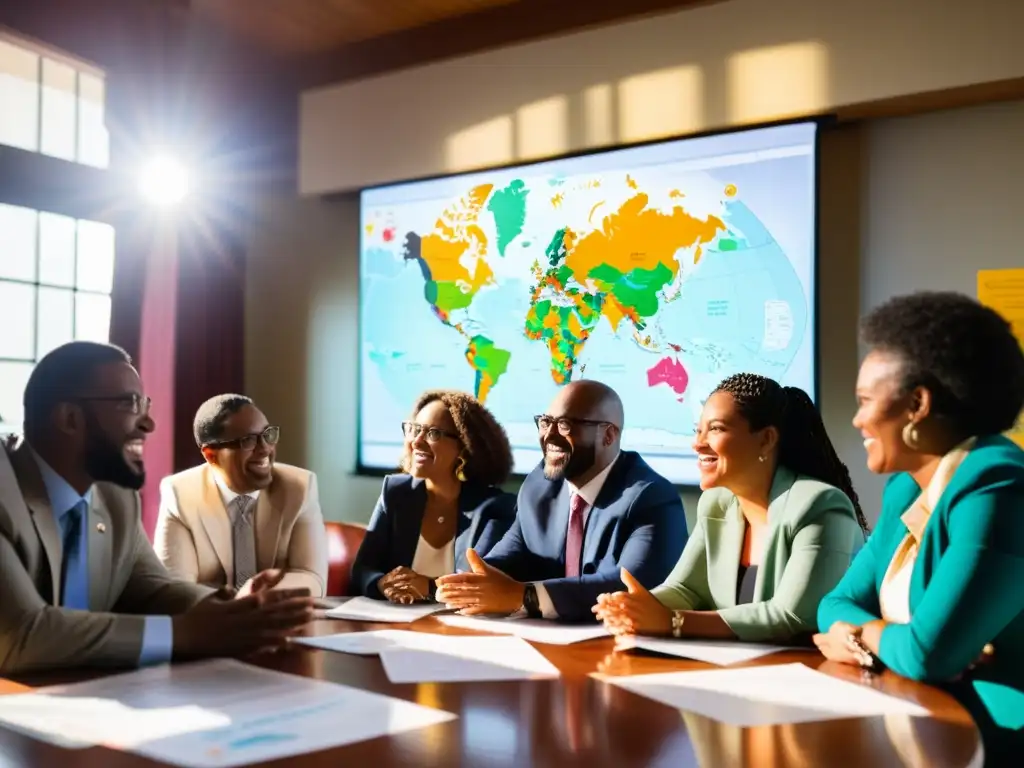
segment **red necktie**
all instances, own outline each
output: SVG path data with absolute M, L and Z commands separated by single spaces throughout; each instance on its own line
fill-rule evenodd
M 578 494 L 572 494 L 570 504 L 570 514 L 566 545 L 565 573 L 566 577 L 579 577 L 584 534 L 584 523 L 583 514 L 587 504 L 586 500 Z

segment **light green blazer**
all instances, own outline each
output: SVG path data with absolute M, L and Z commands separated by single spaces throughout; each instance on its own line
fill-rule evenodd
M 661 603 L 673 610 L 716 611 L 742 641 L 782 641 L 817 630 L 816 619 L 819 601 L 837 585 L 865 540 L 850 499 L 838 488 L 779 467 L 769 495 L 768 524 L 762 558 L 756 575 L 753 603 L 737 605 L 738 577 L 746 524 L 735 494 L 720 488 L 707 490 L 700 496 L 696 526 L 677 564 L 664 583 L 652 592 Z

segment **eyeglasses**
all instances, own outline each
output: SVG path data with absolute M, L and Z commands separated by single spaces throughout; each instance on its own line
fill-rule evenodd
M 82 397 L 76 399 L 82 402 L 109 402 L 117 404 L 120 410 L 136 415 L 148 414 L 150 410 L 152 402 L 152 398 L 135 393 L 126 393 L 121 395 Z
M 212 447 L 216 448 L 235 447 L 244 450 L 250 450 L 256 447 L 258 441 L 262 440 L 265 445 L 270 446 L 274 446 L 279 442 L 280 434 L 280 427 L 276 426 L 269 426 L 259 433 L 252 433 L 238 438 L 208 443 L 203 447 Z
M 402 423 L 402 429 L 404 437 L 410 441 L 416 439 L 421 433 L 425 433 L 425 436 L 428 443 L 435 443 L 442 439 L 442 437 L 447 437 L 459 441 L 461 440 L 460 436 L 436 427 L 406 421 Z
M 610 426 L 618 428 L 613 422 L 565 417 L 554 417 L 546 415 L 536 415 L 534 420 L 539 432 L 543 433 L 547 432 L 554 426 L 561 435 L 566 436 L 570 434 L 576 426 Z

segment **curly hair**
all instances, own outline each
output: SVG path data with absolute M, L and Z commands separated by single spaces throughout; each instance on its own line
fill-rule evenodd
M 463 469 L 468 481 L 486 486 L 499 485 L 505 482 L 511 473 L 513 465 L 512 451 L 506 432 L 487 408 L 471 395 L 461 392 L 449 390 L 431 390 L 423 393 L 416 402 L 412 410 L 413 416 L 431 402 L 440 401 L 448 410 L 460 437 L 466 462 Z M 409 472 L 409 457 L 407 453 L 402 459 L 401 470 Z
M 819 480 L 842 490 L 852 502 L 858 522 L 866 534 L 870 529 L 862 510 L 847 467 L 838 456 L 829 438 L 818 410 L 807 394 L 801 389 L 789 386 L 784 387 L 774 380 L 756 374 L 738 373 L 723 380 L 713 392 L 725 392 L 732 396 L 740 413 L 754 431 L 772 426 L 779 430 L 779 463 L 797 473 Z
M 862 320 L 861 334 L 866 345 L 875 350 L 895 355 L 902 364 L 901 394 L 905 394 L 917 387 L 924 387 L 932 394 L 932 415 L 949 423 L 955 432 L 967 436 L 995 435 L 1012 428 L 1024 406 L 1024 354 L 1008 322 L 997 313 L 965 295 L 953 292 L 920 292 L 893 298 L 876 308 Z

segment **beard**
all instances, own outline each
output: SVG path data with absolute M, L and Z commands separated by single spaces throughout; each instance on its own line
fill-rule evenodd
M 592 467 L 596 462 L 596 444 L 579 445 L 573 450 L 568 444 L 555 439 L 549 439 L 542 443 L 542 452 L 548 444 L 567 452 L 566 458 L 555 461 L 550 460 L 545 450 L 543 462 L 543 473 L 546 479 L 553 480 L 572 479 L 580 476 Z
M 145 471 L 137 471 L 130 466 L 124 454 L 124 445 L 116 443 L 105 434 L 97 423 L 89 423 L 85 449 L 85 468 L 88 475 L 96 482 L 108 482 L 132 490 L 141 490 L 145 481 Z

